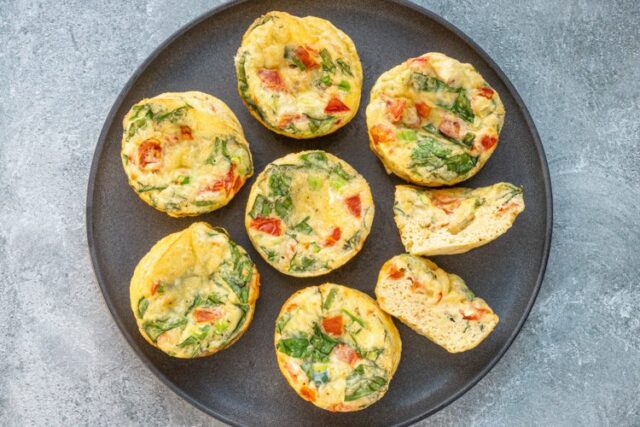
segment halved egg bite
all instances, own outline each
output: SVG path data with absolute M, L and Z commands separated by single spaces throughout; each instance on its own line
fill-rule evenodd
M 486 244 L 497 238 L 509 230 L 517 217 L 525 208 L 522 188 L 504 182 L 485 187 L 473 189 L 469 188 L 457 188 L 430 190 L 410 186 L 402 185 L 396 187 L 394 207 L 394 218 L 399 230 L 402 242 L 408 252 L 415 255 L 441 255 L 462 253 Z
M 393 257 L 382 266 L 375 290 L 378 303 L 383 310 L 400 320 L 418 333 L 452 353 L 462 352 L 476 347 L 488 336 L 498 323 L 498 317 L 484 300 L 475 296 L 460 277 L 446 272 L 427 259 L 406 254 Z

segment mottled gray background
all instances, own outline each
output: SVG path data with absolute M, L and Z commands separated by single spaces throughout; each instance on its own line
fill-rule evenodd
M 640 4 L 633 0 L 612 2 L 535 0 L 527 1 L 419 1 L 452 22 L 479 43 L 504 70 L 525 100 L 541 134 L 551 170 L 555 207 L 554 236 L 548 269 L 539 298 L 523 330 L 507 354 L 481 382 L 462 398 L 421 425 L 640 425 L 640 115 Z M 147 55 L 174 31 L 220 2 L 120 1 L 0 1 L 0 425 L 220 425 L 173 394 L 147 370 L 126 343 L 111 318 L 94 278 L 86 245 L 84 218 L 86 189 L 92 155 L 103 122 L 120 89 Z

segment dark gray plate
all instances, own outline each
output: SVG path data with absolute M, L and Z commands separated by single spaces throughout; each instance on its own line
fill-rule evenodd
M 114 319 L 137 354 L 164 383 L 198 408 L 228 423 L 247 425 L 375 425 L 408 424 L 433 413 L 455 400 L 481 379 L 508 349 L 524 322 L 537 295 L 545 269 L 551 236 L 552 202 L 548 170 L 540 140 L 521 98 L 495 63 L 462 32 L 430 12 L 413 5 L 381 0 L 362 2 L 355 0 L 277 1 L 236 3 L 214 10 L 183 28 L 155 51 L 135 73 L 114 104 L 101 133 L 92 166 L 87 199 L 87 228 L 89 245 L 96 276 Z M 368 147 L 364 110 L 372 84 L 381 73 L 409 58 L 430 51 L 439 51 L 474 65 L 500 94 L 508 112 L 497 150 L 481 172 L 463 185 L 482 186 L 505 180 L 525 187 L 526 211 L 519 216 L 512 230 L 496 241 L 466 254 L 433 258 L 443 269 L 461 275 L 478 295 L 486 299 L 500 317 L 499 326 L 477 349 L 453 356 L 397 322 L 403 341 L 402 361 L 385 398 L 363 411 L 347 414 L 331 414 L 301 400 L 278 371 L 272 342 L 275 319 L 283 301 L 300 287 L 331 281 L 357 288 L 372 295 L 380 265 L 403 250 L 392 216 L 393 187 L 402 181 L 387 174 Z M 373 188 L 376 210 L 372 231 L 361 253 L 339 270 L 321 278 L 295 279 L 278 273 L 261 259 L 248 240 L 243 224 L 243 213 L 252 179 L 225 209 L 197 218 L 225 228 L 249 252 L 262 274 L 262 287 L 253 324 L 239 342 L 215 356 L 197 360 L 174 360 L 147 344 L 138 333 L 129 305 L 128 283 L 137 262 L 159 238 L 184 228 L 197 219 L 174 219 L 144 204 L 128 186 L 119 156 L 122 117 L 136 101 L 165 91 L 202 90 L 223 99 L 237 114 L 250 141 L 257 173 L 269 162 L 288 153 L 318 147 L 340 156 L 363 174 Z M 351 36 L 357 47 L 364 69 L 363 101 L 359 113 L 352 122 L 333 135 L 305 142 L 287 139 L 265 129 L 247 112 L 236 91 L 233 58 L 245 30 L 256 17 L 270 10 L 283 10 L 299 16 L 314 15 L 328 19 Z

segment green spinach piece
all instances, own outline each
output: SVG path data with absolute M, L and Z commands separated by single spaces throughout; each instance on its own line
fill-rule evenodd
M 412 166 L 431 167 L 433 170 L 441 167 L 445 164 L 445 160 L 451 155 L 451 151 L 443 147 L 440 142 L 433 138 L 429 137 L 424 137 L 418 141 L 414 150 L 411 155 L 413 163 Z
M 167 185 L 155 186 L 149 185 L 145 185 L 140 187 L 136 190 L 140 193 L 142 193 L 152 191 L 161 191 L 167 188 L 169 186 Z
M 187 109 L 192 108 L 189 104 L 185 104 L 185 105 L 172 110 L 165 113 L 155 115 L 153 120 L 160 123 L 166 120 L 170 121 L 172 123 L 177 123 L 180 119 L 185 117 L 187 114 Z
M 321 151 L 313 151 L 300 155 L 300 159 L 304 162 L 305 166 L 314 166 L 322 168 L 326 167 L 328 159 L 325 153 Z
M 460 117 L 464 120 L 471 123 L 474 121 L 475 117 L 469 100 L 466 95 L 466 90 L 461 88 L 458 92 L 458 95 L 453 105 L 448 109 L 452 112 Z
M 307 221 L 311 218 L 308 216 L 305 218 L 299 223 L 293 226 L 293 230 L 309 235 L 309 234 L 313 233 L 313 230 L 311 226 L 310 226 Z
M 282 333 L 282 332 L 291 318 L 291 313 L 289 312 L 285 312 L 278 320 L 276 326 L 278 333 Z
M 315 117 L 305 114 L 309 122 L 309 130 L 313 133 L 317 133 L 324 130 L 330 126 L 333 122 L 334 116 L 319 117 L 319 118 Z
M 199 346 L 203 340 L 207 337 L 211 328 L 210 325 L 206 325 L 198 331 L 186 338 L 185 340 L 178 344 L 178 348 L 183 348 L 188 346 L 197 345 Z
M 454 88 L 441 80 L 437 79 L 437 78 L 420 73 L 414 72 L 411 76 L 414 88 L 419 91 L 436 92 L 442 91 L 451 92 L 458 92 L 458 89 Z
M 333 61 L 330 54 L 327 49 L 323 49 L 320 51 L 320 55 L 322 59 L 322 69 L 333 74 L 336 70 L 336 66 Z
M 353 75 L 350 67 L 342 58 L 338 58 L 336 61 L 342 73 L 349 76 L 353 77 Z
M 337 288 L 333 287 L 329 292 L 329 293 L 323 304 L 323 309 L 325 310 L 329 310 L 332 305 L 334 300 L 337 293 Z
M 280 196 L 285 197 L 289 195 L 290 189 L 291 177 L 284 173 L 275 171 L 270 174 L 268 182 L 269 187 L 271 196 L 278 197 Z
M 184 325 L 188 322 L 186 318 L 181 318 L 176 320 L 171 320 L 167 319 L 161 320 L 148 321 L 143 324 L 143 328 L 146 334 L 151 338 L 153 342 L 156 342 L 158 336 L 167 331 Z
M 343 80 L 337 85 L 339 89 L 345 92 L 350 92 L 351 88 L 351 87 L 348 81 L 344 80 Z
M 353 320 L 352 321 L 357 323 L 361 326 L 364 327 L 366 326 L 364 321 L 360 318 L 349 311 L 350 310 L 345 309 L 340 310 Z
M 290 212 L 293 205 L 292 200 L 290 196 L 286 196 L 286 197 L 276 200 L 275 205 L 275 210 L 278 216 L 286 220 Z
M 288 46 L 286 46 L 284 52 L 284 58 L 290 61 L 298 68 L 303 71 L 306 69 L 305 65 L 303 64 L 297 56 L 295 52 L 295 48 Z
M 478 157 L 464 153 L 449 157 L 445 163 L 448 170 L 454 172 L 459 175 L 463 175 L 475 167 Z
M 291 271 L 297 272 L 301 272 L 308 271 L 311 267 L 315 265 L 316 261 L 314 258 L 306 256 L 298 257 L 298 254 L 296 253 L 290 262 L 289 269 Z
M 307 338 L 302 337 L 298 338 L 288 338 L 279 340 L 277 346 L 277 350 L 283 353 L 292 357 L 301 358 L 305 355 L 310 344 L 310 342 Z
M 261 194 L 257 195 L 252 208 L 249 214 L 252 218 L 263 217 L 267 217 L 271 213 L 273 208 L 271 202 Z
M 140 299 L 138 303 L 138 313 L 140 318 L 142 319 L 149 305 L 149 300 L 143 297 Z
M 353 370 L 346 380 L 345 401 L 353 401 L 369 395 L 383 388 L 387 383 L 387 379 L 383 376 L 378 374 L 383 370 L 381 368 L 367 366 L 365 369 L 365 364 L 361 364 Z

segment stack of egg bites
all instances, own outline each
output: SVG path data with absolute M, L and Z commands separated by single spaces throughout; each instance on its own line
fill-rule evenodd
M 505 113 L 499 96 L 470 64 L 461 63 L 438 52 L 410 59 L 382 74 L 374 85 L 365 114 L 371 149 L 389 172 L 419 186 L 397 185 L 393 212 L 406 253 L 395 256 L 382 266 L 375 289 L 376 301 L 363 292 L 338 284 L 326 283 L 301 289 L 286 300 L 276 321 L 274 342 L 278 364 L 286 380 L 302 398 L 328 411 L 344 412 L 363 409 L 383 397 L 400 361 L 401 341 L 391 315 L 451 353 L 474 349 L 497 325 L 498 317 L 484 300 L 475 296 L 458 275 L 448 273 L 423 256 L 461 253 L 485 244 L 505 233 L 524 209 L 522 189 L 506 182 L 482 188 L 428 188 L 454 185 L 477 174 L 496 148 Z M 136 266 L 130 285 L 131 306 L 143 339 L 172 357 L 187 358 L 209 356 L 238 340 L 250 325 L 260 290 L 260 274 L 246 251 L 221 228 L 200 221 L 181 231 L 168 235 L 155 244 Z M 196 216 L 224 207 L 254 173 L 251 149 L 238 119 L 225 103 L 211 95 L 195 91 L 163 94 L 135 103 L 123 120 L 122 161 L 130 185 L 143 201 L 173 217 Z M 256 19 L 244 35 L 235 59 L 239 95 L 253 116 L 269 130 L 292 138 L 305 139 L 330 134 L 353 120 L 359 106 L 363 79 L 361 63 L 352 39 L 328 21 L 314 17 L 299 18 L 282 12 L 271 12 Z M 345 264 L 361 250 L 370 231 L 375 211 L 371 190 L 362 175 L 342 159 L 319 149 L 289 154 L 268 164 L 253 182 L 245 212 L 246 231 L 257 252 L 276 270 L 294 277 L 312 277 L 327 274 Z

